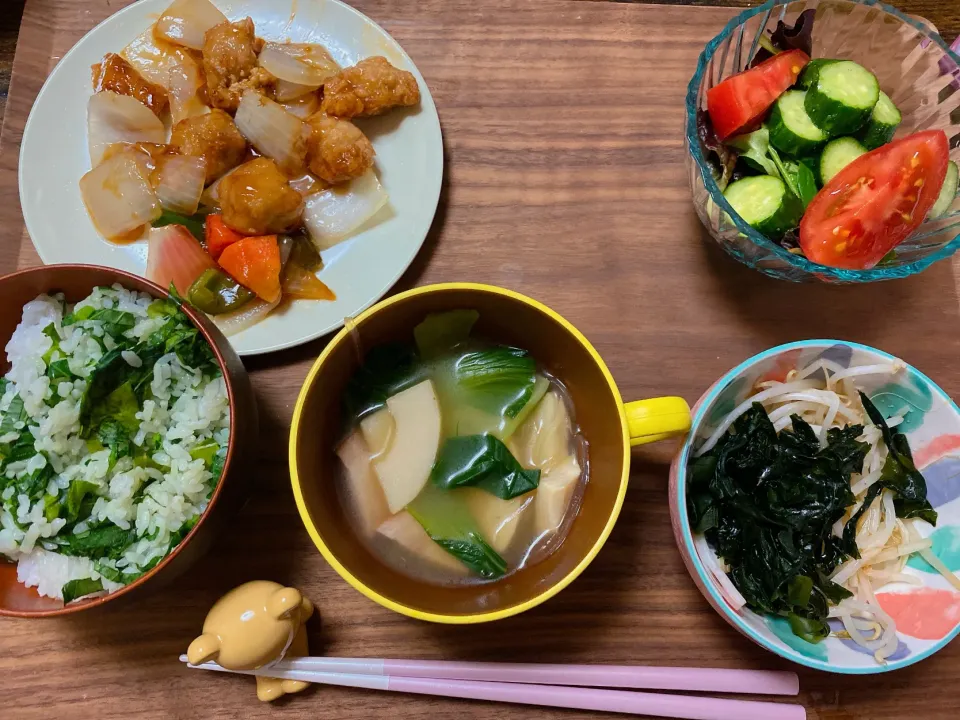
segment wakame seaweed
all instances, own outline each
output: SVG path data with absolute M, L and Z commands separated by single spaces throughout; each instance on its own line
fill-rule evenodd
M 688 509 L 693 530 L 703 534 L 730 569 L 729 576 L 752 610 L 784 616 L 796 635 L 810 642 L 818 642 L 830 634 L 826 621 L 830 605 L 839 603 L 852 593 L 829 579 L 839 564 L 851 557 L 859 557 L 855 534 L 858 521 L 884 489 L 894 490 L 896 514 L 900 518 L 918 517 L 935 524 L 937 515 L 927 499 L 925 480 L 914 464 L 906 436 L 889 428 L 880 412 L 862 392 L 859 396 L 870 420 L 880 429 L 889 452 L 878 481 L 870 488 L 860 509 L 847 521 L 840 539 L 831 530 L 855 501 L 850 486 L 850 475 L 861 472 L 870 445 L 857 439 L 864 433 L 862 424 L 827 430 L 827 444 L 821 448 L 817 435 L 798 415 L 791 415 L 793 429 L 776 432 L 763 406 L 757 403 L 733 423 L 732 431 L 723 436 L 712 450 L 692 462 Z
M 927 489 L 925 479 L 915 466 L 907 438 L 903 433 L 892 430 L 874 404 L 861 391 L 860 399 L 871 421 L 880 428 L 885 443 L 888 449 L 888 455 L 882 468 L 879 483 L 882 487 L 891 489 L 897 493 L 894 505 L 897 516 L 901 518 L 920 517 L 935 526 L 938 515 L 927 499 Z
M 831 528 L 855 501 L 850 488 L 850 473 L 860 471 L 869 446 L 857 440 L 864 428 L 858 425 L 828 431 L 827 444 L 822 450 L 815 431 L 797 415 L 792 415 L 793 429 L 776 432 L 762 405 L 756 403 L 733 425 L 733 432 L 724 435 L 713 450 L 694 461 L 688 505 L 694 531 L 704 532 L 709 543 L 730 567 L 730 578 L 753 611 L 780 615 L 788 619 L 795 633 L 813 643 L 830 634 L 826 621 L 829 605 L 851 594 L 828 578 L 847 556 Z

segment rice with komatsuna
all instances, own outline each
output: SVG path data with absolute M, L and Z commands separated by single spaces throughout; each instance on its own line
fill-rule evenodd
M 18 564 L 18 580 L 43 595 L 69 602 L 80 597 L 115 591 L 150 570 L 181 542 L 202 514 L 221 475 L 230 434 L 229 404 L 223 374 L 208 342 L 179 307 L 178 298 L 160 299 L 115 285 L 95 288 L 87 298 L 70 305 L 59 295 L 41 295 L 24 306 L 21 320 L 5 349 L 10 370 L 0 379 L 0 553 Z

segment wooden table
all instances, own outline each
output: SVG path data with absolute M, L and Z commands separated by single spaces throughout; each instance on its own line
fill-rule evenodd
M 0 126 L 2 124 L 7 95 L 9 88 L 14 56 L 25 0 L 4 0 L 5 5 L 0 14 Z M 923 16 L 939 28 L 943 37 L 950 41 L 960 33 L 960 7 L 949 0 L 902 0 L 896 4 L 903 11 Z M 664 0 L 658 4 L 671 5 L 750 7 L 759 4 L 753 0 Z M 650 0 L 626 0 L 630 2 L 648 3 Z
M 448 162 L 441 206 L 427 244 L 397 289 L 456 278 L 514 287 L 545 301 L 580 327 L 604 355 L 626 398 L 678 393 L 693 401 L 721 373 L 751 354 L 782 342 L 811 337 L 839 337 L 881 347 L 912 362 L 960 397 L 960 311 L 955 263 L 939 263 L 920 278 L 863 287 L 798 286 L 775 282 L 736 264 L 707 241 L 690 204 L 681 128 L 685 85 L 701 47 L 733 14 L 732 9 L 668 7 L 560 0 L 355 0 L 355 4 L 389 30 L 417 62 L 434 93 L 444 130 Z M 0 676 L 3 680 L 2 718 L 424 718 L 586 718 L 592 715 L 320 688 L 269 707 L 257 704 L 250 679 L 185 671 L 175 659 L 199 630 L 207 607 L 229 586 L 263 576 L 301 587 L 318 605 L 324 620 L 309 627 L 313 652 L 353 656 L 793 668 L 731 630 L 707 605 L 684 570 L 669 528 L 666 466 L 674 448 L 663 444 L 635 452 L 627 503 L 605 548 L 581 578 L 553 600 L 523 615 L 488 626 L 448 627 L 420 623 L 384 610 L 350 589 L 322 560 L 299 523 L 289 488 L 286 463 L 287 430 L 296 393 L 323 340 L 294 350 L 250 360 L 263 428 L 255 494 L 234 525 L 205 560 L 169 588 L 151 591 L 105 610 L 48 622 L 0 622 Z M 26 113 L 51 65 L 90 27 L 126 3 L 109 0 L 27 0 L 0 154 L 0 271 L 36 261 L 17 212 L 16 157 Z M 960 642 L 926 661 L 888 676 L 853 679 L 800 669 L 803 703 L 817 719 L 956 718 L 955 679 L 960 672 Z M 956 34 L 960 29 L 956 7 L 919 0 L 910 6 Z

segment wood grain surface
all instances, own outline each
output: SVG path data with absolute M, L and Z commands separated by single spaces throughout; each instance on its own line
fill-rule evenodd
M 391 32 L 420 67 L 436 99 L 444 132 L 447 166 L 440 208 L 425 247 L 396 289 L 447 280 L 483 281 L 516 289 L 547 303 L 580 327 L 605 357 L 626 399 L 678 393 L 693 402 L 717 377 L 744 358 L 773 345 L 802 338 L 833 337 L 863 342 L 902 356 L 938 381 L 947 392 L 960 397 L 960 313 L 953 265 L 942 262 L 918 278 L 863 287 L 796 286 L 767 279 L 730 260 L 706 239 L 689 200 L 682 134 L 684 89 L 701 48 L 732 16 L 733 10 L 554 0 L 355 0 L 354 4 Z M 286 464 L 287 430 L 298 388 L 324 341 L 249 361 L 261 410 L 262 436 L 255 495 L 206 559 L 167 588 L 154 587 L 115 607 L 55 621 L 0 621 L 1 718 L 448 718 L 588 718 L 589 714 L 318 687 L 269 707 L 257 703 L 251 679 L 184 670 L 175 660 L 201 627 L 205 612 L 220 593 L 245 580 L 264 577 L 301 587 L 317 604 L 323 620 L 308 627 L 312 652 L 349 656 L 745 667 L 799 669 L 803 702 L 811 719 L 956 718 L 955 679 L 960 672 L 960 644 L 955 643 L 922 663 L 884 677 L 841 677 L 792 667 L 734 632 L 712 611 L 687 575 L 674 544 L 668 516 L 667 467 L 675 446 L 662 444 L 635 452 L 627 502 L 607 545 L 581 578 L 547 604 L 520 616 L 485 626 L 445 627 L 409 620 L 371 603 L 346 585 L 323 561 L 300 524 L 290 492 Z M 126 3 L 108 0 L 27 0 L 0 150 L 0 271 L 37 260 L 28 241 L 21 256 L 22 223 L 17 208 L 16 162 L 19 140 L 32 101 L 55 60 L 96 23 Z
M 5 0 L 4 5 L 0 12 L 0 127 L 2 123 L 11 78 L 13 61 L 22 14 L 25 0 Z

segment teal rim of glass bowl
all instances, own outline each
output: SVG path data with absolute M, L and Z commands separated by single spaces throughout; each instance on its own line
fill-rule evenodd
M 688 86 L 686 98 L 686 134 L 688 146 L 711 198 L 733 221 L 737 229 L 752 243 L 770 251 L 790 266 L 813 275 L 825 276 L 829 279 L 847 283 L 903 278 L 921 272 L 934 263 L 947 258 L 960 248 L 960 232 L 941 248 L 913 262 L 894 267 L 883 267 L 866 270 L 851 270 L 834 268 L 814 263 L 802 256 L 790 252 L 750 227 L 734 210 L 720 190 L 709 164 L 703 156 L 697 127 L 698 93 L 707 66 L 720 46 L 747 20 L 762 13 L 768 14 L 763 24 L 767 24 L 770 14 L 774 8 L 793 4 L 799 0 L 769 0 L 763 5 L 744 11 L 729 21 L 721 33 L 708 42 L 698 61 L 697 69 Z M 892 7 L 876 0 L 844 0 L 852 4 L 877 8 L 918 30 L 924 38 L 935 44 L 960 67 L 960 55 L 953 52 L 940 35 L 918 21 L 909 17 Z
M 960 416 L 960 407 L 931 379 L 915 367 L 890 354 L 872 347 L 849 341 L 822 339 L 813 339 L 794 342 L 771 348 L 744 361 L 723 375 L 699 402 L 691 423 L 691 430 L 681 450 L 677 463 L 677 508 L 685 551 L 692 563 L 702 584 L 710 594 L 716 606 L 725 609 L 722 614 L 750 639 L 779 656 L 810 668 L 839 674 L 866 675 L 883 673 L 906 667 L 925 659 L 940 650 L 960 634 L 960 621 L 949 634 L 930 647 L 900 660 L 879 664 L 875 667 L 847 667 L 809 657 L 787 646 L 778 646 L 760 634 L 727 605 L 701 561 L 694 545 L 687 511 L 686 494 L 687 467 L 696 437 L 696 430 L 719 395 L 731 382 L 757 364 L 768 358 L 793 350 L 821 346 L 826 347 L 841 345 L 906 364 L 907 371 L 926 385 L 934 393 L 938 395 Z

